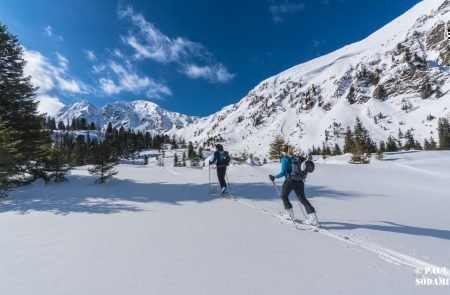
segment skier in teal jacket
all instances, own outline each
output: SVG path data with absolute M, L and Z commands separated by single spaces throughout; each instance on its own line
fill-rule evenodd
M 287 219 L 295 220 L 293 209 L 293 207 L 289 199 L 289 194 L 294 190 L 298 198 L 301 203 L 305 208 L 308 215 L 307 216 L 304 222 L 306 224 L 315 225 L 319 225 L 319 224 L 315 209 L 307 199 L 306 199 L 303 180 L 295 180 L 291 178 L 292 168 L 292 161 L 288 154 L 288 146 L 283 146 L 281 149 L 281 153 L 283 156 L 281 160 L 281 170 L 276 176 L 269 175 L 270 180 L 275 184 L 275 179 L 284 177 L 285 179 L 282 189 L 281 197 L 286 212 L 283 217 Z

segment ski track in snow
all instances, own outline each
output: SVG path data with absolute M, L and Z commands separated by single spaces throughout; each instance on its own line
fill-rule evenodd
M 385 261 L 396 265 L 406 267 L 415 272 L 419 269 L 435 269 L 442 268 L 442 266 L 435 265 L 411 256 L 387 248 L 374 243 L 365 241 L 357 238 L 339 234 L 333 231 L 322 228 L 315 228 L 314 231 L 326 236 L 336 239 L 376 254 L 380 258 Z M 224 197 L 261 212 L 262 213 L 276 218 L 280 218 L 279 215 L 265 208 L 261 208 L 243 200 L 241 196 L 232 195 L 232 198 Z M 300 229 L 311 230 L 313 226 L 309 226 L 295 222 L 296 229 Z M 450 278 L 450 274 L 440 274 L 435 277 L 441 277 Z M 293 225 L 291 222 L 282 222 L 288 224 Z
M 178 175 L 180 174 L 172 170 L 167 167 L 166 166 L 166 170 L 172 174 L 174 175 Z

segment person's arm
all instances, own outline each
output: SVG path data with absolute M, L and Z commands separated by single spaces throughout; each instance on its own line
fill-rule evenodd
M 277 178 L 277 179 L 285 176 L 287 171 L 287 162 L 288 162 L 286 158 L 283 158 L 282 161 L 282 168 L 281 172 L 276 175 L 275 174 L 275 178 Z
M 212 161 L 210 161 L 210 165 L 214 164 L 216 161 L 218 157 L 217 152 L 216 153 L 215 151 L 214 156 Z

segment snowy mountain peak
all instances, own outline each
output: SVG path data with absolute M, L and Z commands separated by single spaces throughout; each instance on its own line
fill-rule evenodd
M 130 101 L 132 102 L 119 101 L 111 103 L 99 108 L 89 103 L 84 102 L 80 102 L 64 107 L 56 116 L 56 121 L 70 122 L 74 118 L 85 118 L 88 123 L 93 122 L 98 126 L 105 128 L 110 121 L 115 128 L 121 127 L 138 130 L 145 130 L 155 133 L 168 132 L 173 129 L 179 129 L 196 120 L 196 118 L 181 114 L 164 110 L 156 104 L 145 100 Z

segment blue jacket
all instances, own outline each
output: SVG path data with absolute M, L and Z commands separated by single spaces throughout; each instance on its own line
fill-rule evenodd
M 213 160 L 211 162 L 210 160 L 210 165 L 211 165 L 217 162 L 217 166 L 226 166 L 222 163 L 220 163 L 220 152 L 224 152 L 222 151 L 216 151 L 214 154 Z
M 292 165 L 290 157 L 287 154 L 286 156 L 282 158 L 281 163 L 282 167 L 281 168 L 281 172 L 274 176 L 277 178 L 285 177 L 285 179 L 289 181 L 292 170 Z

